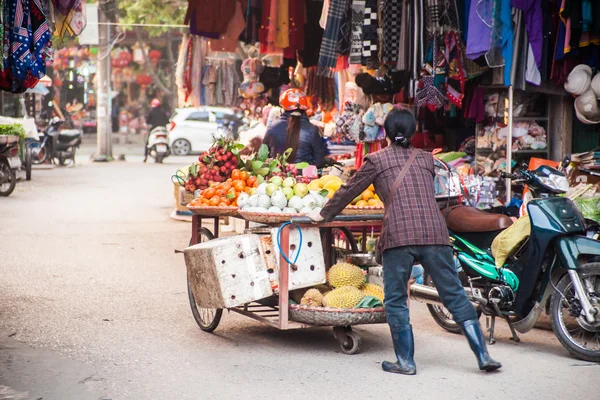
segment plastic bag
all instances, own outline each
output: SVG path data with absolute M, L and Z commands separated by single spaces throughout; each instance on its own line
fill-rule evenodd
M 524 216 L 520 218 L 512 225 L 499 234 L 493 241 L 491 248 L 497 268 L 502 268 L 507 260 L 514 252 L 518 250 L 521 245 L 530 235 L 531 229 L 529 216 Z
M 579 197 L 574 200 L 575 203 L 584 217 L 584 218 L 596 221 L 596 222 L 600 223 L 600 197 Z

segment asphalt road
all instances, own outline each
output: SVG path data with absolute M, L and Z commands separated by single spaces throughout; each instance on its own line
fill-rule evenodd
M 550 332 L 538 330 L 522 336 L 521 344 L 510 342 L 508 329 L 502 322 L 497 330 L 498 343 L 490 351 L 504 366 L 500 373 L 488 374 L 480 373 L 463 337 L 443 332 L 433 321 L 423 305 L 412 303 L 412 319 L 415 331 L 418 376 L 410 377 L 382 373 L 379 362 L 394 357 L 386 325 L 368 326 L 356 329 L 363 339 L 363 352 L 353 356 L 341 354 L 329 328 L 282 332 L 240 316 L 226 313 L 214 335 L 199 331 L 190 312 L 186 292 L 185 266 L 182 256 L 173 252 L 186 246 L 190 235 L 190 224 L 169 219 L 173 204 L 170 177 L 176 168 L 193 158 L 167 158 L 165 165 L 142 164 L 140 155 L 133 155 L 125 162 L 90 164 L 83 155 L 75 168 L 34 171 L 33 181 L 19 183 L 12 196 L 0 199 L 0 399 L 86 400 L 91 399 L 389 399 L 407 398 L 418 399 L 531 399 L 600 398 L 598 384 L 600 366 L 571 358 Z

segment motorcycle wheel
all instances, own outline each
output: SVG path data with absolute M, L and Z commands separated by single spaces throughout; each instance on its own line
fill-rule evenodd
M 552 327 L 555 334 L 563 347 L 576 357 L 583 360 L 600 363 L 600 262 L 585 263 L 577 270 L 584 287 L 589 292 L 588 298 L 597 311 L 595 324 L 591 324 L 582 316 L 574 317 L 573 314 L 579 315 L 580 303 L 576 297 L 571 279 L 567 273 L 559 281 L 556 288 L 560 293 L 555 292 L 550 299 L 551 303 L 550 310 Z
M 32 163 L 33 159 L 32 152 L 31 148 L 27 147 L 26 146 L 25 151 L 24 160 L 26 176 L 26 180 L 30 182 L 32 175 Z
M 158 163 L 162 163 L 164 158 L 164 156 L 162 155 L 158 155 L 158 153 L 155 159 L 155 162 Z
M 48 150 L 46 146 L 42 147 L 40 142 L 30 142 L 26 147 L 31 150 L 32 158 L 32 165 L 40 165 L 47 161 L 48 157 Z
M 15 170 L 10 168 L 10 166 L 6 160 L 2 160 L 0 163 L 0 169 L 2 173 L 8 176 L 8 182 L 2 183 L 0 185 L 0 196 L 6 197 L 10 195 L 14 191 L 16 184 L 16 174 Z
M 452 316 L 449 310 L 442 306 L 427 304 L 427 307 L 432 317 L 437 324 L 448 332 L 458 334 L 462 332 L 459 325 L 454 321 Z M 423 281 L 424 285 L 434 287 L 433 281 L 430 275 L 424 272 L 423 277 Z M 476 310 L 477 314 L 477 318 L 480 318 L 482 312 L 479 306 Z M 460 272 L 459 274 L 464 274 L 464 272 Z

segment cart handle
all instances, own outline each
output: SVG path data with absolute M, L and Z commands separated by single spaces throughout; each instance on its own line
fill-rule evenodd
M 339 215 L 334 218 L 332 222 L 344 222 L 367 221 L 383 221 L 383 215 L 379 214 L 374 214 L 370 215 Z M 293 224 L 310 224 L 316 222 L 308 217 L 303 216 L 301 217 L 292 217 L 290 221 Z

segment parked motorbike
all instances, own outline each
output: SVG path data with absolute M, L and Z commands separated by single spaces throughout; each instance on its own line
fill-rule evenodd
M 584 360 L 600 362 L 600 242 L 586 235 L 586 223 L 574 203 L 569 199 L 557 196 L 567 191 L 568 185 L 564 174 L 553 168 L 542 166 L 534 171 L 521 171 L 510 176 L 514 183 L 526 184 L 535 197 L 526 205 L 531 225 L 530 235 L 502 268 L 497 268 L 490 250 L 493 239 L 512 224 L 512 220 L 504 215 L 487 213 L 470 207 L 462 206 L 444 210 L 447 220 L 460 278 L 469 298 L 481 313 L 491 318 L 489 342 L 494 343 L 495 318 L 499 317 L 506 320 L 512 332 L 512 340 L 519 342 L 518 332 L 525 333 L 532 329 L 543 311 L 550 315 L 553 331 L 562 345 L 573 355 Z M 451 332 L 460 332 L 459 328 L 442 304 L 430 277 L 426 275 L 424 285 L 415 284 L 411 286 L 411 298 L 427 303 L 432 316 L 441 327 Z
M 18 138 L 14 136 L 15 140 L 11 141 L 6 136 L 4 142 L 0 144 L 0 196 L 7 197 L 14 191 L 17 180 L 16 171 L 21 168 L 21 161 L 19 155 L 19 146 Z
M 80 145 L 82 141 L 82 135 L 81 131 L 75 129 L 63 130 L 58 129 L 65 123 L 58 118 L 53 118 L 48 125 L 43 131 L 39 141 L 30 142 L 27 146 L 31 149 L 32 157 L 32 161 L 34 165 L 42 164 L 48 160 L 52 163 L 56 162 L 63 166 L 74 164 L 75 160 L 76 150 Z
M 168 133 L 166 127 L 160 126 L 155 128 L 150 132 L 150 136 L 148 140 L 148 154 L 155 159 L 155 163 L 161 163 L 165 158 L 171 154 L 171 150 L 169 146 Z

